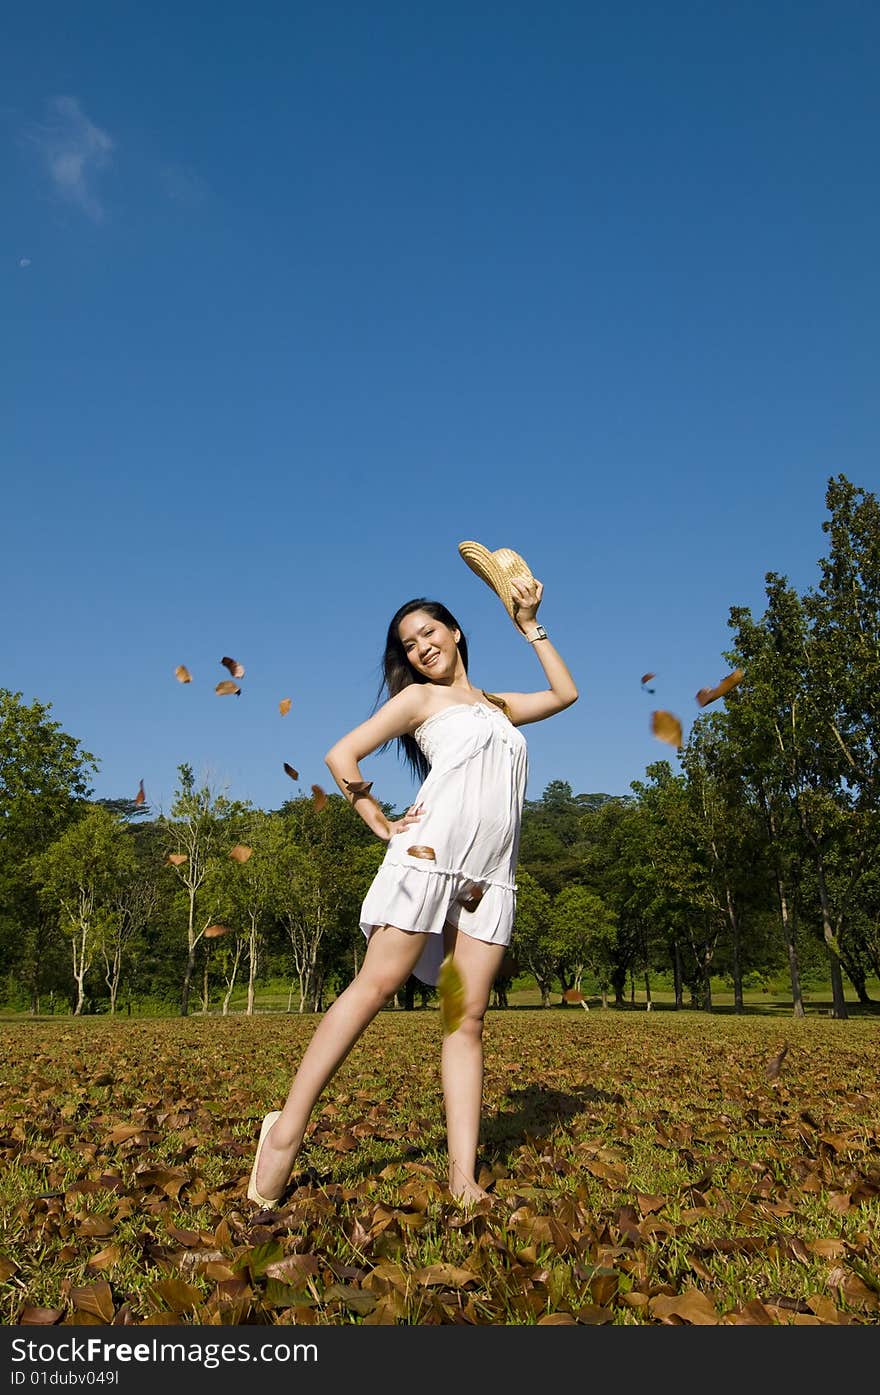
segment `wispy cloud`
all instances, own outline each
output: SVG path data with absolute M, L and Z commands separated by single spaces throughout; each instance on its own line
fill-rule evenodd
M 111 163 L 114 142 L 108 133 L 91 121 L 85 114 L 76 97 L 60 96 L 50 101 L 49 121 L 32 129 L 31 138 L 38 150 L 57 193 L 98 222 L 104 217 L 104 210 L 97 193 L 98 177 Z

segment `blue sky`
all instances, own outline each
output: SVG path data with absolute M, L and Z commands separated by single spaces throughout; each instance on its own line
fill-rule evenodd
M 472 681 L 495 691 L 542 687 L 541 667 L 493 595 L 457 555 L 462 538 L 517 549 L 546 587 L 541 617 L 582 689 L 574 708 L 528 730 L 531 798 L 557 777 L 581 791 L 626 793 L 651 760 L 676 756 L 649 733 L 654 705 L 694 720 L 696 691 L 724 675 L 730 605 L 762 610 L 764 572 L 779 570 L 802 590 L 817 580 L 827 479 L 838 471 L 869 490 L 878 487 L 879 12 L 872 3 L 358 4 L 254 3 L 244 12 L 198 3 L 35 3 L 5 15 L 0 120 L 2 342 L 3 686 L 52 704 L 52 716 L 100 758 L 98 796 L 133 796 L 142 777 L 153 810 L 169 807 L 181 760 L 236 797 L 273 809 L 294 792 L 282 762 L 330 788 L 322 753 L 373 708 L 385 627 L 401 602 L 425 594 L 448 604 L 469 636 Z M 363 762 L 378 795 L 402 806 L 415 786 L 391 751 Z M 241 698 L 215 696 L 222 654 L 246 665 Z M 179 662 L 194 673 L 187 687 L 173 678 Z M 654 698 L 638 681 L 655 670 Z

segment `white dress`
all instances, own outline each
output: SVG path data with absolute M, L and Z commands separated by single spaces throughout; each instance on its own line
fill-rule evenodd
M 526 740 L 496 705 L 482 701 L 473 704 L 455 703 L 430 716 L 412 734 L 431 767 L 413 803 L 425 806 L 422 816 L 407 830 L 391 836 L 383 861 L 362 903 L 359 925 L 368 939 L 374 927 L 389 924 L 407 931 L 427 933 L 429 937 L 414 972 L 425 983 L 435 985 L 443 955 L 443 926 L 447 922 L 477 939 L 501 945 L 510 944 L 515 908 L 515 875 L 528 767 Z M 474 909 L 467 909 L 457 898 L 467 896 L 473 882 L 483 894 Z M 407 851 L 414 847 L 433 852 L 433 859 Z

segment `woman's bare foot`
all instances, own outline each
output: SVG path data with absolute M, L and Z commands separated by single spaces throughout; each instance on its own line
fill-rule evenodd
M 465 1206 L 474 1204 L 486 1200 L 492 1201 L 491 1194 L 481 1187 L 474 1181 L 469 1181 L 454 1188 L 450 1187 L 451 1194 L 456 1201 Z
M 263 1197 L 280 1199 L 287 1186 L 292 1169 L 301 1145 L 295 1140 L 285 1142 L 279 1132 L 280 1119 L 271 1128 L 265 1138 L 260 1156 L 255 1182 L 258 1190 Z

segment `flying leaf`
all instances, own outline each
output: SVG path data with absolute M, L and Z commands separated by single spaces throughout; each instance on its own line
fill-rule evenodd
M 142 805 L 145 801 L 144 781 L 140 780 L 139 785 L 139 789 L 134 801 L 135 805 L 138 806 Z
M 682 744 L 682 729 L 680 720 L 673 714 L 666 711 L 658 710 L 651 713 L 651 725 L 654 736 L 658 739 L 680 748 Z
M 471 913 L 475 911 L 483 898 L 486 889 L 478 882 L 468 882 L 457 899 L 464 909 Z
M 180 853 L 170 853 L 167 858 L 167 862 L 175 866 L 179 866 L 187 861 L 187 855 Z
M 175 668 L 175 677 L 182 683 L 190 683 L 192 680 L 190 671 L 183 665 L 181 664 Z
M 572 988 L 565 990 L 562 995 L 563 999 L 569 1003 L 576 1004 L 584 1001 L 584 996 L 579 990 Z
M 464 1011 L 464 987 L 461 975 L 450 953 L 444 958 L 439 971 L 437 986 L 443 1032 L 447 1034 L 453 1033 L 461 1023 Z
M 204 932 L 205 938 L 216 938 L 230 932 L 228 927 L 216 924 L 207 927 Z
M 325 791 L 318 784 L 312 784 L 311 788 L 312 792 L 314 808 L 316 812 L 320 812 L 326 805 L 328 801 L 328 797 Z
M 239 679 L 245 676 L 245 669 L 239 662 L 225 655 L 220 661 L 223 666 L 227 668 L 233 678 Z
M 352 781 L 344 780 L 345 785 L 352 793 L 355 799 L 359 796 L 369 794 L 373 784 L 373 781 Z
M 282 716 L 286 715 L 289 711 L 291 707 L 291 699 L 288 697 L 280 700 L 279 705 L 279 711 Z
M 766 1079 L 776 1079 L 779 1075 L 782 1063 L 788 1051 L 788 1043 L 784 1042 L 782 1047 L 778 1053 L 768 1064 L 766 1070 Z
M 744 671 L 738 668 L 728 675 L 714 688 L 701 688 L 696 695 L 696 701 L 702 707 L 725 695 L 740 683 L 744 675 Z
M 288 763 L 284 761 L 283 767 L 288 776 L 295 781 L 299 780 L 299 772 Z
M 431 861 L 436 861 L 435 853 L 433 848 L 427 845 L 412 845 L 406 850 L 408 855 L 420 859 Z
M 222 680 L 215 686 L 215 692 L 220 695 L 228 695 L 232 694 L 239 695 L 241 691 L 238 685 L 232 680 Z
M 651 672 L 650 672 L 642 675 L 640 682 L 642 687 L 645 688 L 648 693 L 653 694 L 657 691 L 653 688 L 647 688 L 646 686 L 649 681 L 657 675 Z
M 246 862 L 252 854 L 252 848 L 246 845 L 237 844 L 230 849 L 228 856 L 240 863 Z

